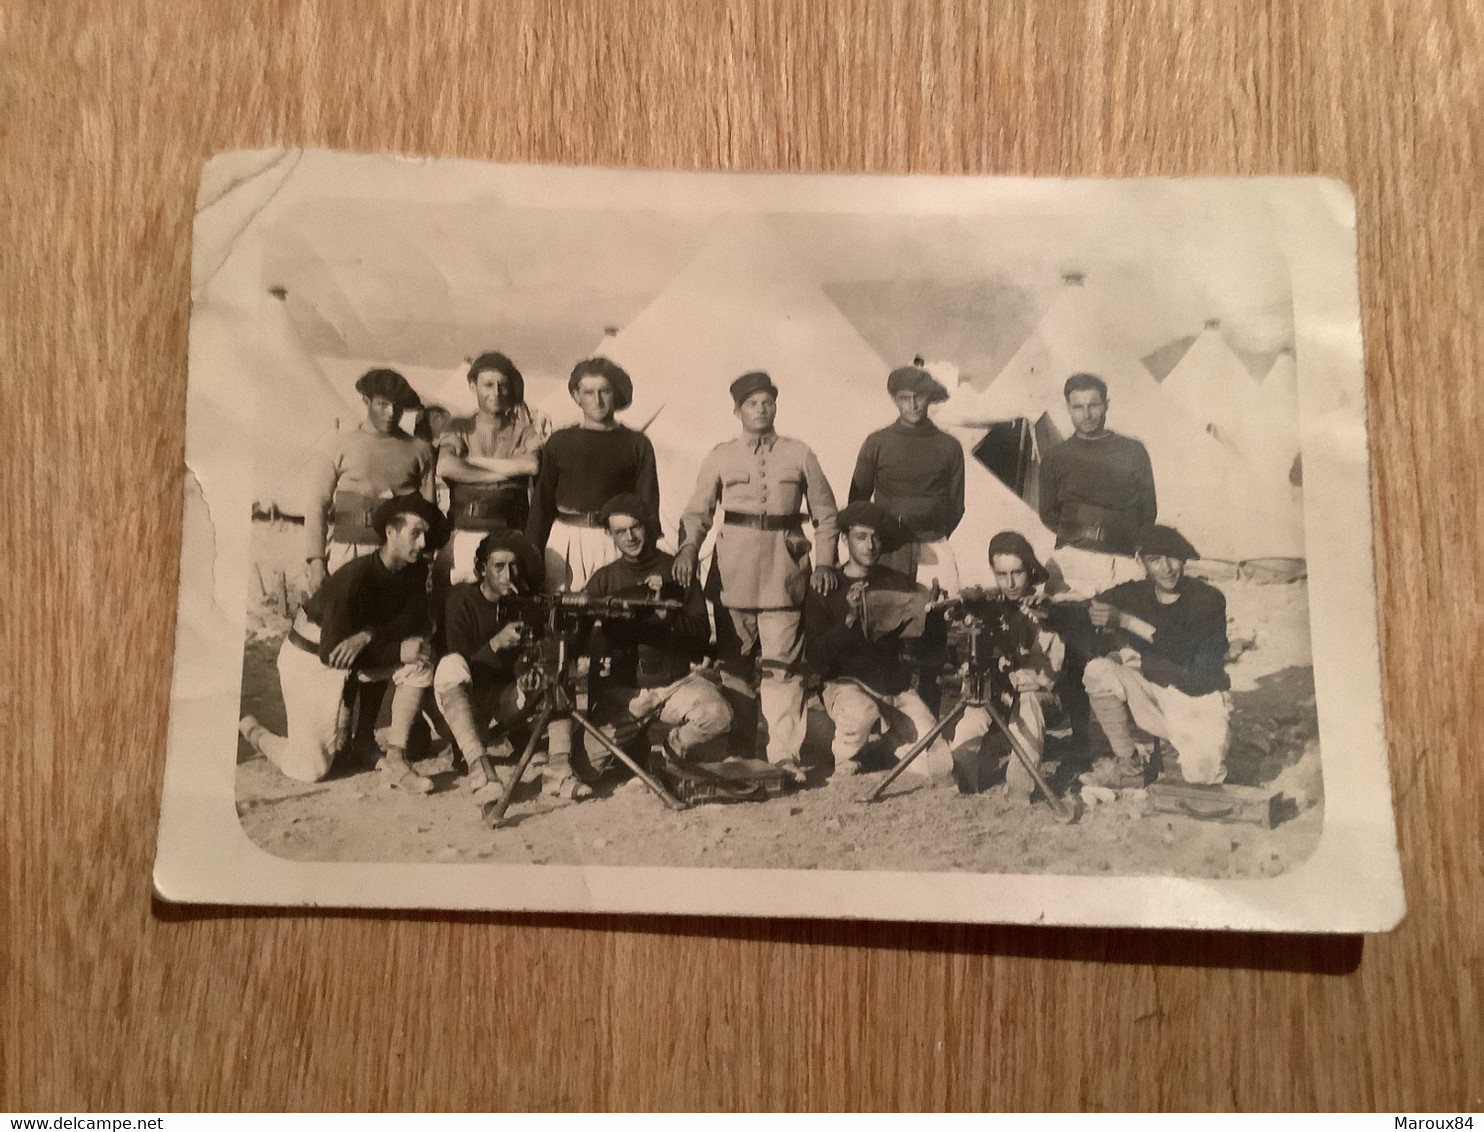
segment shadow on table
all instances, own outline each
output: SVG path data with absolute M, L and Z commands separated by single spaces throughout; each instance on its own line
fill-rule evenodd
M 1089 928 L 712 917 L 587 914 L 532 914 L 331 909 L 271 909 L 178 905 L 154 898 L 154 917 L 165 924 L 217 919 L 336 918 L 482 924 L 494 927 L 642 934 L 688 938 L 703 937 L 784 944 L 1070 960 L 1084 962 L 1285 971 L 1341 976 L 1359 969 L 1365 936 L 1357 934 L 1290 934 L 1159 929 Z

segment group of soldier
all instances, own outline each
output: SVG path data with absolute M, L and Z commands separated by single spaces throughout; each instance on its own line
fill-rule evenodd
M 651 439 L 616 420 L 633 399 L 631 376 L 607 357 L 580 361 L 567 382 L 582 422 L 556 430 L 525 401 L 523 375 L 504 353 L 483 354 L 467 370 L 478 411 L 434 424 L 414 389 L 392 369 L 372 369 L 357 382 L 366 420 L 338 431 L 317 464 L 305 510 L 307 596 L 277 658 L 289 732 L 282 738 L 245 716 L 242 734 L 287 777 L 317 781 L 350 749 L 364 750 L 388 688 L 391 698 L 381 769 L 395 787 L 420 794 L 434 786 L 406 757 L 410 734 L 425 713 L 453 740 L 476 795 L 500 787 L 530 695 L 520 668 L 528 638 L 510 600 L 534 593 L 656 598 L 631 617 L 606 619 L 583 639 L 585 694 L 605 729 L 662 763 L 705 759 L 749 724 L 738 705 L 754 702 L 766 730 L 766 761 L 803 784 L 807 709 L 816 696 L 832 723 L 835 773 L 887 764 L 916 747 L 913 771 L 977 781 L 998 760 L 1006 793 L 1029 801 L 1048 732 L 1070 734 L 1091 768 L 1083 781 L 1116 788 L 1142 785 L 1158 772 L 1201 784 L 1224 781 L 1229 718 L 1225 599 L 1216 588 L 1184 573 L 1197 551 L 1177 530 L 1159 524 L 1151 461 L 1141 442 L 1107 429 L 1108 389 L 1094 374 L 1071 375 L 1064 391 L 1075 434 L 1043 455 L 1039 510 L 1057 545 L 1044 566 L 1023 533 L 1001 530 L 985 542 L 994 586 L 963 589 L 950 540 L 965 514 L 964 448 L 928 416 L 947 390 L 919 364 L 893 369 L 886 383 L 897 419 L 864 439 L 843 509 L 810 446 L 774 430 L 780 392 L 766 372 L 742 374 L 728 388 L 741 433 L 709 451 L 681 517 L 674 554 L 661 550 L 658 467 Z M 952 733 L 933 736 L 956 625 L 977 625 L 993 697 L 964 711 Z M 544 737 L 547 787 L 575 798 L 591 792 L 591 776 L 573 773 L 571 721 L 552 719 Z M 1022 756 L 995 746 L 995 700 Z

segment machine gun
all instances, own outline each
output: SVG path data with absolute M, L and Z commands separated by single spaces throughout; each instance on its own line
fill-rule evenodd
M 538 741 L 552 719 L 568 715 L 592 739 L 627 766 L 672 811 L 687 808 L 594 724 L 581 707 L 575 684 L 580 677 L 576 644 L 580 635 L 600 621 L 633 618 L 653 613 L 663 616 L 681 610 L 682 602 L 658 596 L 599 596 L 564 592 L 553 594 L 513 594 L 501 598 L 498 607 L 503 620 L 521 625 L 520 651 L 516 666 L 518 686 L 526 698 L 521 717 L 531 719 L 531 730 L 518 763 L 500 798 L 483 805 L 482 818 L 492 829 L 502 823 L 517 788 L 531 761 Z
M 1014 754 L 1039 788 L 1060 820 L 1069 823 L 1076 821 L 1078 815 L 1076 809 L 1054 794 L 1039 771 L 1033 754 L 1012 730 L 996 705 L 996 685 L 1000 679 L 998 659 L 982 640 L 986 627 L 984 619 L 972 614 L 963 614 L 959 620 L 965 639 L 960 673 L 963 681 L 959 701 L 907 753 L 888 775 L 865 799 L 869 803 L 879 801 L 883 793 L 906 768 L 955 724 L 970 706 L 983 709 L 993 723 L 1006 737 Z

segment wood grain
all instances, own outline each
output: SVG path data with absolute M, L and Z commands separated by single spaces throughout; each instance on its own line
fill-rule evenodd
M 1480 319 L 1481 7 L 1466 0 L 1083 4 L 277 3 L 9 3 L 0 14 L 0 168 L 5 236 L 0 300 L 4 529 L 3 807 L 0 1110 L 538 1107 L 1480 1109 L 1481 1051 L 1481 666 Z M 1396 933 L 1366 940 L 786 922 L 181 912 L 151 905 L 149 883 L 166 727 L 180 524 L 191 216 L 201 162 L 223 148 L 311 145 L 496 159 L 692 168 L 1066 174 L 1323 173 L 1347 179 L 1358 198 L 1386 695 L 1410 916 Z

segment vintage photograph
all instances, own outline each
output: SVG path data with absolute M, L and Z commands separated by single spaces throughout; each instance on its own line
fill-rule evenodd
M 1377 687 L 1353 240 L 1344 189 L 1317 180 L 1069 182 L 678 174 L 546 169 L 278 151 L 222 155 L 205 170 L 196 225 L 181 625 L 176 700 L 160 868 L 174 803 L 267 902 L 587 907 L 1024 920 L 1037 900 L 1056 922 L 1240 923 L 1265 916 L 1262 885 L 1281 908 L 1332 882 L 1312 866 L 1339 803 L 1372 824 L 1395 870 Z M 1204 883 L 1176 886 L 1188 906 L 1120 903 L 1175 881 L 1231 882 L 1236 915 Z M 859 874 L 842 905 L 810 904 L 808 874 Z M 324 864 L 358 866 L 352 888 L 329 889 Z M 1320 624 L 1327 603 L 1343 608 L 1350 645 Z M 186 774 L 232 808 L 192 801 Z M 1348 882 L 1395 889 L 1383 867 Z M 221 691 L 237 675 L 229 723 Z M 187 749 L 186 725 L 213 748 Z

